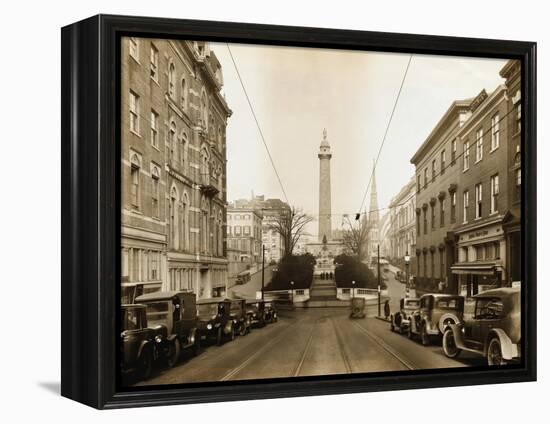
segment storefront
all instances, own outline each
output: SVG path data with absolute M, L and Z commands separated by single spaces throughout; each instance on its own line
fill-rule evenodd
M 451 273 L 458 278 L 458 293 L 465 296 L 469 297 L 490 289 L 507 285 L 506 264 L 506 243 L 501 219 L 473 226 L 469 226 L 456 231 L 457 241 L 458 260 L 451 267 Z

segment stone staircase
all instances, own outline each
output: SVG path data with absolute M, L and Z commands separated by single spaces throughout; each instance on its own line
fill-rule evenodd
M 334 280 L 330 280 L 314 279 L 310 288 L 310 298 L 307 303 L 307 307 L 349 307 L 349 301 L 342 301 L 337 299 L 337 288 Z

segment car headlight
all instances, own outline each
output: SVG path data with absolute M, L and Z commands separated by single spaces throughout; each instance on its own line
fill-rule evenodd
M 212 329 L 212 324 L 208 323 L 206 327 L 209 331 L 210 330 Z
M 236 324 L 237 322 L 237 320 L 235 319 L 233 319 L 233 323 Z
M 255 317 L 258 315 L 255 313 L 254 312 L 252 316 Z
M 161 335 L 157 335 L 156 337 L 155 335 L 155 342 L 157 343 L 161 343 L 162 341 L 162 337 Z

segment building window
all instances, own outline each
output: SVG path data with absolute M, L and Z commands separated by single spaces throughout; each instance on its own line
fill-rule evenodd
M 416 222 L 417 226 L 416 226 L 417 228 L 417 235 L 420 236 L 421 229 L 420 228 L 420 219 L 417 219 L 417 224 Z
M 441 154 L 440 169 L 441 167 L 440 174 L 444 174 L 445 170 L 446 162 L 446 151 L 444 150 L 442 150 Z
M 181 87 L 180 100 L 182 109 L 186 109 L 186 103 L 187 95 L 186 97 L 187 91 L 186 82 L 185 78 L 182 78 L 181 83 Z
M 129 52 L 130 56 L 134 58 L 137 61 L 139 61 L 139 43 L 138 39 L 134 37 L 130 37 L 129 42 Z
M 500 133 L 499 122 L 500 122 L 498 113 L 492 117 L 491 124 L 491 150 L 494 150 L 498 148 L 500 144 Z
M 518 134 L 521 130 L 521 103 L 518 102 L 517 106 L 516 107 L 516 128 Z
M 444 226 L 445 218 L 444 199 L 441 199 L 440 202 L 440 227 L 442 227 Z
M 498 206 L 499 184 L 499 177 L 497 173 L 496 175 L 492 176 L 490 180 L 491 186 L 491 214 L 496 213 L 498 210 Z
M 173 99 L 175 95 L 175 78 L 176 80 L 175 71 L 175 66 L 172 62 L 171 64 L 170 62 L 168 75 L 169 85 L 169 94 Z
M 455 164 L 456 160 L 457 145 L 457 141 L 455 138 L 452 142 L 451 157 L 451 166 Z
M 159 53 L 157 48 L 152 44 L 151 43 L 150 54 L 150 76 L 153 80 L 158 81 L 158 63 Z
M 131 131 L 139 135 L 139 96 L 131 90 L 129 96 L 129 107 L 130 129 Z
M 435 229 L 435 204 L 433 205 L 431 205 L 431 226 L 432 230 Z
M 136 209 L 140 210 L 140 162 L 137 155 L 133 155 L 131 162 L 131 198 L 132 206 Z
M 456 192 L 452 192 L 450 196 L 451 200 L 451 223 L 455 223 L 456 221 Z
M 428 170 L 426 167 L 424 170 L 424 188 L 426 188 L 428 184 Z
M 159 115 L 153 110 L 151 110 L 151 142 L 152 146 L 158 148 L 158 121 Z
M 435 181 L 436 177 L 436 160 L 434 160 L 436 159 L 432 160 L 432 182 Z
M 241 233 L 241 226 L 235 226 L 235 235 L 240 235 Z
M 476 162 L 479 162 L 483 157 L 483 129 L 479 129 L 476 133 Z
M 466 141 L 463 145 L 463 171 L 465 171 L 469 169 L 470 165 L 470 154 L 469 147 L 470 149 L 469 141 Z
M 152 177 L 152 216 L 158 219 L 159 215 L 159 172 L 157 168 L 153 168 Z
M 150 279 L 153 280 L 157 280 L 159 275 L 158 270 L 158 258 L 157 260 L 158 253 L 156 252 L 152 252 L 150 256 L 151 256 L 150 263 Z
M 244 233 L 244 235 L 250 235 L 251 232 L 250 227 L 251 226 L 245 226 L 243 227 Z
M 469 198 L 469 191 L 465 190 L 463 194 L 463 223 L 467 223 L 468 219 Z
M 482 184 L 480 183 L 475 185 L 476 206 L 475 218 L 477 219 L 481 218 L 482 214 Z
M 421 190 L 421 177 L 420 173 L 417 177 L 417 192 L 420 192 Z

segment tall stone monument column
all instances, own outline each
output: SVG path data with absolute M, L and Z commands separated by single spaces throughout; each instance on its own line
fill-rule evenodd
M 320 149 L 318 155 L 320 162 L 320 173 L 319 196 L 319 226 L 318 237 L 320 243 L 325 238 L 330 241 L 332 237 L 331 230 L 331 186 L 330 163 L 332 155 L 329 143 L 327 139 L 327 132 L 325 128 L 323 131 L 323 139 L 320 145 Z

